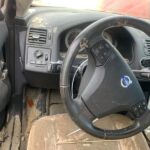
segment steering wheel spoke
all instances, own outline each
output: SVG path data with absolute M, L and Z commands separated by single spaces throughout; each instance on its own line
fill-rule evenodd
M 105 65 L 105 64 L 109 58 L 112 54 L 112 50 L 110 49 L 113 49 L 112 44 L 111 46 L 109 42 L 104 39 L 99 40 L 96 44 L 93 45 L 90 52 L 91 52 L 91 53 L 94 58 L 96 66 L 101 66 Z
M 149 118 L 150 114 L 150 110 L 147 108 L 143 114 L 136 118 L 136 123 L 139 124 L 140 128 L 139 129 L 140 131 L 139 132 L 143 131 L 146 127 L 150 125 L 150 116 Z
M 139 118 L 146 112 L 148 111 L 147 105 L 146 101 L 141 101 L 137 103 L 131 107 L 131 113 L 132 113 L 134 117 Z

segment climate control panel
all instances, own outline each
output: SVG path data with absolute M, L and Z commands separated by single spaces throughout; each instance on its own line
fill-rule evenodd
M 49 49 L 42 48 L 28 47 L 27 51 L 26 49 L 25 65 L 25 69 L 31 71 L 41 72 L 45 72 L 46 73 L 51 71 L 51 67 L 50 60 L 51 50 Z

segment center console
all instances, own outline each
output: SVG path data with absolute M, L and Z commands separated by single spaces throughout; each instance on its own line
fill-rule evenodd
M 26 45 L 25 58 L 25 70 L 31 71 L 38 72 L 46 73 L 51 72 L 51 65 L 50 61 L 52 40 L 52 35 L 51 31 L 47 29 L 35 28 L 30 28 L 27 35 Z
M 24 62 L 25 62 L 24 66 L 25 72 L 25 76 L 29 84 L 36 87 L 51 88 L 53 88 L 54 89 L 59 87 L 59 77 L 60 67 L 58 70 L 58 65 L 59 67 L 60 63 L 52 63 L 51 59 L 52 49 L 52 34 L 51 29 L 47 28 L 29 28 L 28 32 L 27 33 L 26 43 L 25 54 Z
M 26 54 L 26 60 L 25 69 L 30 71 L 41 72 L 46 73 L 51 72 L 51 68 L 50 59 L 51 50 L 50 49 L 38 48 L 32 47 L 28 47 L 26 51 L 27 51 Z

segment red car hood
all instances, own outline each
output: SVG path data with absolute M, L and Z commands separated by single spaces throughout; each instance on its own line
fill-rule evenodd
M 127 1 L 123 0 L 102 0 L 100 5 L 100 9 L 101 11 L 105 11 L 109 12 L 107 11 L 113 12 L 134 16 L 140 17 L 142 18 L 146 18 L 150 19 L 150 0 L 125 0 Z

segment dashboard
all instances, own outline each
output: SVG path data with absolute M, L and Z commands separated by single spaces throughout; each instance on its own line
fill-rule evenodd
M 25 16 L 22 18 L 16 18 L 16 33 L 18 36 L 18 40 L 16 40 L 16 53 L 15 57 L 16 61 L 15 65 L 16 65 L 18 69 L 15 73 L 21 77 L 22 79 L 18 85 L 18 90 L 20 85 L 24 84 L 28 84 L 35 87 L 52 88 L 59 88 L 59 77 L 62 64 L 69 47 L 78 34 L 85 28 L 92 23 L 102 18 L 114 15 L 115 14 L 101 12 L 91 11 L 85 11 L 69 9 L 57 8 L 34 7 L 29 9 Z M 150 67 L 150 38 L 144 33 L 136 29 L 129 27 L 118 27 L 107 29 L 102 35 L 113 44 L 121 54 L 124 58 L 127 63 L 131 68 L 135 74 L 139 81 L 150 81 L 149 76 L 143 71 Z M 75 65 L 79 65 L 82 61 L 88 58 L 88 55 L 86 51 L 81 51 L 77 56 L 77 60 Z

